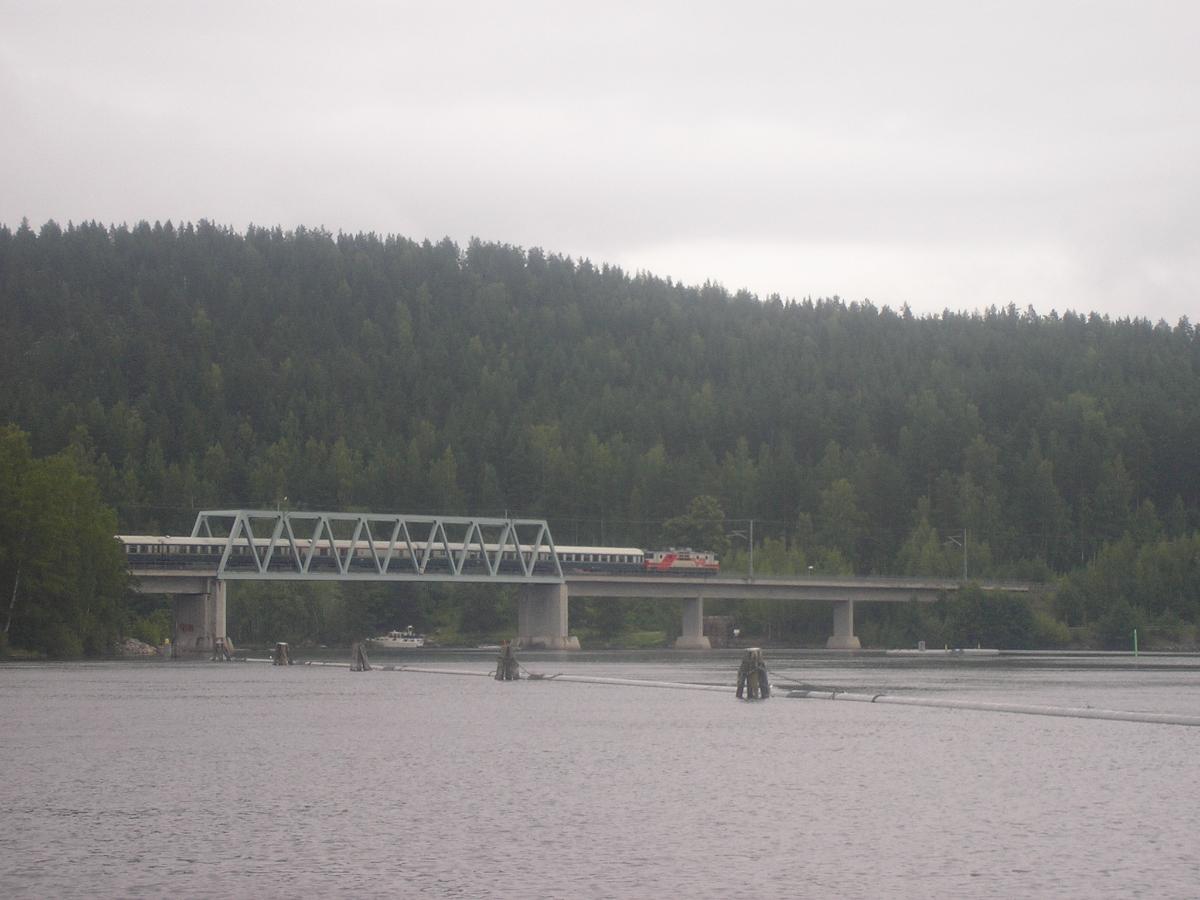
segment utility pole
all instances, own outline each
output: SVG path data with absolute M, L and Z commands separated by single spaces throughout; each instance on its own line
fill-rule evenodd
M 727 533 L 725 537 L 738 537 L 747 541 L 748 545 L 749 565 L 748 580 L 753 580 L 754 576 L 754 546 L 753 533 L 754 519 L 748 519 L 749 524 L 748 531 L 737 530 Z
M 963 582 L 965 583 L 968 579 L 968 560 L 967 539 L 968 533 L 966 528 L 964 525 L 963 532 Z
M 754 521 L 752 517 L 749 521 L 749 579 L 754 580 Z
M 962 579 L 965 583 L 968 579 L 968 551 L 967 547 L 968 531 L 965 527 L 962 530 L 962 535 L 961 542 L 958 537 L 950 536 L 946 542 L 948 544 L 961 545 L 963 552 L 963 564 Z

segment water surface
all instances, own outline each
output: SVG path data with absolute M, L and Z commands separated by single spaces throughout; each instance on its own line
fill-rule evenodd
M 0 894 L 9 897 L 244 896 L 659 897 L 1198 896 L 1200 815 L 1195 798 L 1200 728 L 776 698 L 750 705 L 725 694 L 553 682 L 498 683 L 489 679 L 309 666 L 142 662 L 0 666 Z M 778 687 L 786 683 L 1014 702 L 1200 714 L 1200 667 L 1194 657 L 1052 657 L 949 660 L 772 652 L 767 656 Z M 521 654 L 530 671 L 733 685 L 738 654 Z M 372 659 L 487 672 L 492 654 L 400 651 Z

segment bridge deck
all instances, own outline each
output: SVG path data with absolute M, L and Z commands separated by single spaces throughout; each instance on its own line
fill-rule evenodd
M 963 585 L 958 580 L 934 578 L 844 577 L 831 578 L 798 576 L 748 579 L 744 577 L 675 577 L 656 575 L 614 576 L 594 574 L 578 574 L 567 572 L 565 578 L 571 597 L 754 599 L 904 602 L 913 599 L 929 602 L 944 593 L 958 591 Z M 1027 583 L 983 583 L 982 590 L 1029 593 L 1033 587 Z
M 908 577 L 813 577 L 809 576 L 750 578 L 739 576 L 675 576 L 656 574 L 617 574 L 575 573 L 566 571 L 563 578 L 572 597 L 651 598 L 759 599 L 904 602 L 913 599 L 930 602 L 943 593 L 959 591 L 963 584 L 955 579 Z M 193 581 L 206 578 L 229 580 L 332 581 L 354 580 L 358 572 L 317 571 L 301 572 L 277 568 L 265 573 L 227 569 L 219 574 L 217 565 L 197 565 L 191 561 L 182 565 L 136 566 L 130 572 L 145 584 L 160 585 L 174 579 Z M 383 575 L 366 571 L 360 573 L 363 580 L 412 582 L 505 583 L 505 576 L 445 573 L 418 575 L 400 572 Z M 983 582 L 982 590 L 1021 593 L 1036 592 L 1037 586 L 1021 582 Z M 555 575 L 514 576 L 513 583 L 561 583 Z

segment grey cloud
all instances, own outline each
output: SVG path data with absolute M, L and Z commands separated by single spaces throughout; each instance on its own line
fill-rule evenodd
M 1186 3 L 920 3 L 774 4 L 419 4 L 0 4 L 0 107 L 15 137 L 0 146 L 0 220 L 209 218 L 230 224 L 310 224 L 464 240 L 472 235 L 644 266 L 664 274 L 792 295 L 898 296 L 927 311 L 1006 299 L 1173 320 L 1196 306 L 1200 117 L 1195 104 L 1199 15 Z

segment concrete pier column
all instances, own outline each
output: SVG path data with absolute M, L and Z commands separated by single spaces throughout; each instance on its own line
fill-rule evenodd
M 192 655 L 212 652 L 211 615 L 208 593 L 181 593 L 174 595 L 174 629 L 173 642 L 174 652 L 178 655 Z
M 227 582 L 213 578 L 210 584 L 210 594 L 213 613 L 213 627 L 212 634 L 214 639 L 224 640 L 228 644 L 226 608 L 227 610 Z
M 517 649 L 580 649 L 577 637 L 568 635 L 568 589 L 565 583 L 529 585 L 522 587 L 518 602 L 518 626 Z
M 203 582 L 203 592 L 174 594 L 174 626 L 173 645 L 176 652 L 183 655 L 196 654 L 211 654 L 217 638 L 226 639 L 226 582 L 211 577 Z
M 711 649 L 710 641 L 703 633 L 703 597 L 683 600 L 682 619 L 682 629 L 680 637 L 675 642 L 675 649 Z
M 827 641 L 827 649 L 856 650 L 861 649 L 861 644 L 854 632 L 854 600 L 836 601 L 833 609 L 834 633 Z

